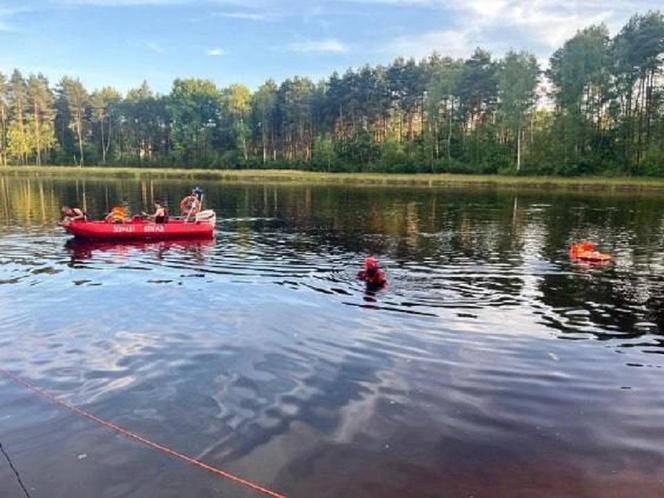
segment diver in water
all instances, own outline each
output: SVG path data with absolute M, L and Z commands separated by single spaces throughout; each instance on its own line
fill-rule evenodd
M 385 287 L 388 282 L 385 273 L 380 268 L 378 260 L 372 256 L 365 259 L 365 269 L 357 273 L 358 278 L 366 282 L 367 286 L 373 289 L 379 289 Z

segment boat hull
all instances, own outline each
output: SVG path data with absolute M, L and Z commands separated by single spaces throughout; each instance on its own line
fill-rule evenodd
M 163 223 L 141 221 L 113 224 L 97 221 L 72 222 L 64 227 L 66 232 L 80 239 L 99 240 L 150 240 L 163 239 L 212 238 L 214 234 L 214 224 L 207 221 L 187 222 L 180 220 L 175 220 Z

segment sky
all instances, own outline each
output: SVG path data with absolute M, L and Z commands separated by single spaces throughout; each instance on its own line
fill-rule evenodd
M 234 83 L 243 83 L 254 89 L 269 77 L 279 82 L 294 75 L 307 76 L 315 80 L 365 64 L 385 64 L 400 56 L 421 58 L 435 50 L 441 54 L 459 57 L 467 56 L 479 45 L 499 57 L 510 49 L 531 51 L 544 63 L 555 49 L 579 29 L 590 24 L 604 22 L 614 35 L 634 13 L 662 7 L 661 0 L 577 0 L 249 0 L 0 0 L 0 72 L 7 74 L 17 67 L 25 73 L 42 72 L 54 82 L 64 75 L 79 77 L 90 90 L 111 84 L 123 92 L 146 80 L 158 92 L 167 94 L 175 78 L 193 77 L 210 79 L 222 87 Z

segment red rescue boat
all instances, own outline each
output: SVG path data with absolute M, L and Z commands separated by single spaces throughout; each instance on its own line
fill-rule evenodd
M 197 214 L 195 218 L 190 220 L 171 218 L 167 223 L 157 223 L 138 218 L 122 223 L 108 223 L 104 221 L 74 221 L 63 225 L 65 231 L 78 238 L 96 240 L 104 239 L 119 240 L 175 239 L 194 238 L 212 238 L 214 233 L 216 217 L 213 211 L 204 211 Z

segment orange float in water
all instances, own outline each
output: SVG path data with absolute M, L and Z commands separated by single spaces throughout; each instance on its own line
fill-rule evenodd
M 595 244 L 585 241 L 583 242 L 573 243 L 569 250 L 570 258 L 588 261 L 605 262 L 609 261 L 612 259 L 610 255 L 602 253 L 596 250 Z

